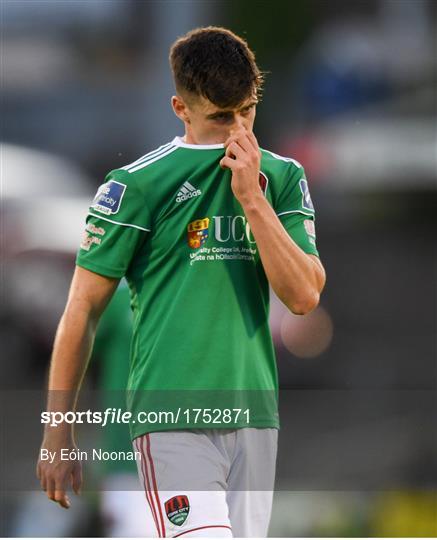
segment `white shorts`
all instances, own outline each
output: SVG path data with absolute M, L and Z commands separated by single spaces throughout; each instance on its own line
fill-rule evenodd
M 100 495 L 100 506 L 103 531 L 103 535 L 110 538 L 125 537 L 147 537 L 147 526 L 150 522 L 152 518 L 149 508 L 144 506 L 144 492 L 138 491 L 138 477 L 134 470 L 134 473 L 112 473 L 108 474 L 104 481 Z
M 182 430 L 150 433 L 136 438 L 133 442 L 134 449 L 141 457 L 137 462 L 140 479 L 153 517 L 148 533 L 152 537 L 177 537 L 182 536 L 197 537 L 266 537 L 271 513 L 277 449 L 277 429 L 242 428 L 234 430 Z

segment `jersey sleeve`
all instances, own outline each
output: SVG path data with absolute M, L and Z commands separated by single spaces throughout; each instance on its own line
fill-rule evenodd
M 315 217 L 315 210 L 310 195 L 309 188 L 304 169 L 301 165 L 293 161 L 290 165 L 275 205 L 275 211 L 290 236 L 305 253 L 312 254 L 319 256 L 316 244 Z
M 108 277 L 119 278 L 124 276 L 135 254 L 146 238 L 151 229 L 151 220 L 149 211 L 147 207 L 144 194 L 140 192 L 133 175 L 121 170 L 110 171 L 105 179 L 105 183 L 99 187 L 89 209 L 84 233 L 76 259 L 76 264 L 91 271 Z

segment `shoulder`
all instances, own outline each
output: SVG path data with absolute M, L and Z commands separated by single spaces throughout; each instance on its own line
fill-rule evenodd
M 134 161 L 128 164 L 112 170 L 108 172 L 105 178 L 105 183 L 101 188 L 104 186 L 121 190 L 126 189 L 132 193 L 137 190 L 143 192 L 142 185 L 144 188 L 144 180 L 148 178 L 153 178 L 153 174 L 148 174 L 156 171 L 156 167 L 160 168 L 163 164 L 179 147 L 172 141 L 145 154 Z
M 155 185 L 155 181 L 165 175 L 167 170 L 175 167 L 174 160 L 168 161 L 178 148 L 174 140 L 143 155 L 131 163 L 109 171 L 105 177 L 105 181 L 99 188 L 91 206 L 92 209 L 105 214 L 114 214 L 120 211 L 129 211 L 140 206 L 145 209 L 147 205 L 145 201 L 147 199 L 150 205 L 150 194 L 153 190 L 152 186 Z
M 261 164 L 261 172 L 268 177 L 273 204 L 279 215 L 299 212 L 303 214 L 314 215 L 314 208 L 311 199 L 305 172 L 303 165 L 298 161 L 290 157 L 285 157 L 261 148 L 262 155 Z
M 159 165 L 168 160 L 175 152 L 180 147 L 173 140 L 149 152 L 132 162 L 117 169 L 117 173 L 124 176 L 125 179 L 131 176 L 139 177 L 146 168 L 149 168 L 155 164 Z
M 268 150 L 261 148 L 261 167 L 264 172 L 272 174 L 275 176 L 284 176 L 288 177 L 293 176 L 299 171 L 303 176 L 304 170 L 302 164 L 292 157 L 285 157 Z

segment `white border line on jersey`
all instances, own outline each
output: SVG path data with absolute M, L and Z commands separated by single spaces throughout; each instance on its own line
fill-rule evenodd
M 281 160 L 287 162 L 291 162 L 297 166 L 299 168 L 303 168 L 302 164 L 301 164 L 296 160 L 292 158 L 281 156 L 275 153 L 268 150 L 266 150 L 264 151 L 270 154 L 270 155 L 279 160 Z
M 309 213 L 299 210 L 291 210 L 289 211 L 285 211 L 277 214 L 278 217 L 284 215 L 288 214 L 299 213 L 307 216 L 314 217 L 315 217 L 314 213 Z
M 133 224 L 129 224 L 115 221 L 110 219 L 103 216 L 97 215 L 91 212 L 88 212 L 88 215 L 92 216 L 99 219 L 110 222 L 111 223 L 127 227 L 135 228 L 146 232 L 151 232 L 151 230 Z

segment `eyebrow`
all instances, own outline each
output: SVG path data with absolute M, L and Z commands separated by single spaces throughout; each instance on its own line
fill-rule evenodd
M 206 118 L 211 119 L 213 119 L 221 115 L 229 115 L 233 113 L 234 109 L 230 109 L 232 110 L 222 110 L 216 111 L 207 115 Z M 254 100 L 247 104 L 243 106 L 238 108 L 237 110 L 241 110 L 254 106 L 258 104 L 258 100 Z

